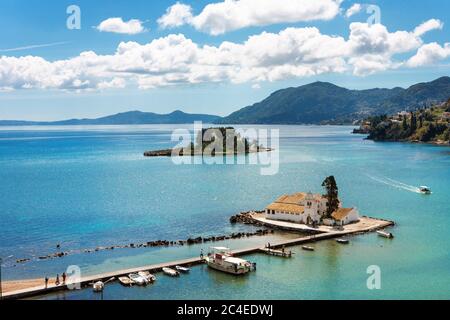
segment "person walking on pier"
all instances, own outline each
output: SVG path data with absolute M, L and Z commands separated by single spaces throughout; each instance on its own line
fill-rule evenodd
M 66 276 L 67 278 L 65 271 L 62 275 L 63 285 L 65 285 L 66 281 Z
M 201 249 L 200 257 L 203 261 L 204 257 L 203 249 Z
M 45 289 L 49 288 L 48 287 L 49 278 L 46 276 L 45 279 Z

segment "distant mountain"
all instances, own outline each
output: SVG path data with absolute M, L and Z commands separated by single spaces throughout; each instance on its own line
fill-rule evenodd
M 49 122 L 19 121 L 10 121 L 8 120 L 0 121 L 0 126 L 15 126 L 38 125 L 114 125 L 149 124 L 183 124 L 192 123 L 195 121 L 201 121 L 207 123 L 213 123 L 221 118 L 218 116 L 202 114 L 190 114 L 180 111 L 176 111 L 169 114 L 160 114 L 136 111 L 132 111 L 94 119 L 74 119 L 61 121 Z
M 346 89 L 327 82 L 317 82 L 295 88 L 289 88 L 275 92 L 264 100 L 251 106 L 246 107 L 224 118 L 219 119 L 216 123 L 227 124 L 304 124 L 351 123 L 357 120 L 361 120 L 369 116 L 384 114 L 389 114 L 404 110 L 414 110 L 435 103 L 446 101 L 450 96 L 450 77 L 443 77 L 431 82 L 417 84 L 406 89 L 400 88 L 386 89 L 352 90 Z

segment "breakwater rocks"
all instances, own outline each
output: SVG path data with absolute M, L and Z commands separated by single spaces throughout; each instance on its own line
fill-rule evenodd
M 190 245 L 235 239 L 257 236 L 262 236 L 274 233 L 274 230 L 264 229 L 259 229 L 254 232 L 239 232 L 226 235 L 203 237 L 191 237 L 185 240 L 178 240 L 174 241 L 162 240 L 151 241 L 137 244 L 133 243 L 122 245 L 99 247 L 92 249 L 74 250 L 70 251 L 53 253 L 48 255 L 38 257 L 33 260 L 47 260 L 64 257 L 73 254 L 92 253 L 109 250 L 122 249 L 150 248 L 163 247 L 168 247 Z M 28 262 L 34 259 L 28 258 L 18 259 L 17 258 L 16 263 L 21 264 Z
M 264 211 L 250 211 L 246 212 L 242 212 L 238 214 L 231 217 L 230 218 L 230 223 L 234 224 L 236 223 L 240 223 L 250 225 L 263 226 L 263 224 L 253 218 L 252 215 L 256 213 L 259 214 L 264 213 Z

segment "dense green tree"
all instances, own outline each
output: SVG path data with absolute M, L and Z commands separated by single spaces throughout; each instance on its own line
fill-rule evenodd
M 408 130 L 408 126 L 406 118 L 407 117 L 403 117 L 402 126 L 402 130 L 404 131 Z
M 411 112 L 411 116 L 410 131 L 412 135 L 416 130 L 417 128 L 417 119 L 415 113 Z
M 334 177 L 335 176 L 329 176 L 323 181 L 322 186 L 325 188 L 326 194 L 324 195 L 327 199 L 327 210 L 326 214 L 327 218 L 330 218 L 333 212 L 335 212 L 339 207 L 340 202 L 338 196 L 338 189 L 336 181 Z

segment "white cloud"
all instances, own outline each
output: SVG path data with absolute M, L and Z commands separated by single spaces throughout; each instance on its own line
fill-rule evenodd
M 102 32 L 109 32 L 123 34 L 128 34 L 132 35 L 141 33 L 147 30 L 143 26 L 142 21 L 136 19 L 132 19 L 126 22 L 122 18 L 118 17 L 116 18 L 110 18 L 101 22 L 96 28 Z
M 158 19 L 158 23 L 160 27 L 164 28 L 168 28 L 179 27 L 185 24 L 189 24 L 192 20 L 193 16 L 192 12 L 192 8 L 188 5 L 182 4 L 178 2 L 176 4 L 168 8 L 165 15 Z
M 345 15 L 348 19 L 349 18 L 354 15 L 358 13 L 362 10 L 362 5 L 358 3 L 354 3 L 346 12 Z
M 104 89 L 124 88 L 126 87 L 126 83 L 125 79 L 116 77 L 109 81 L 103 81 L 99 83 L 98 82 L 97 88 L 101 90 Z
M 242 43 L 225 41 L 218 45 L 200 45 L 181 34 L 173 34 L 142 44 L 135 42 L 121 42 L 115 52 L 109 55 L 100 55 L 92 51 L 83 52 L 79 56 L 65 60 L 49 61 L 37 56 L 12 57 L 4 56 L 0 57 L 0 90 L 39 89 L 55 89 L 79 91 L 84 90 L 100 90 L 113 88 L 136 87 L 143 89 L 188 84 L 223 82 L 256 84 L 268 81 L 276 81 L 292 77 L 305 77 L 328 73 L 351 73 L 360 76 L 404 66 L 415 67 L 429 64 L 449 57 L 450 46 L 447 42 L 443 48 L 438 43 L 424 44 L 421 38 L 413 32 L 401 31 L 390 32 L 382 24 L 351 23 L 348 38 L 323 34 L 316 27 L 296 28 L 287 28 L 277 33 L 264 32 L 250 37 Z M 396 60 L 396 55 L 403 55 L 417 53 L 407 61 Z
M 272 0 L 226 0 L 222 2 L 208 4 L 198 16 L 192 16 L 192 7 L 178 3 L 168 9 L 167 13 L 159 19 L 160 27 L 173 27 L 185 24 L 190 24 L 200 31 L 206 32 L 212 35 L 219 35 L 231 31 L 254 26 L 261 26 L 279 23 L 289 23 L 310 21 L 317 20 L 331 20 L 339 14 L 340 6 L 342 0 L 292 0 L 288 1 Z
M 417 67 L 431 65 L 439 61 L 450 57 L 450 43 L 446 43 L 443 47 L 437 43 L 433 42 L 433 43 L 426 44 L 420 47 L 416 54 L 407 61 L 407 66 L 412 67 Z
M 441 30 L 443 28 L 443 24 L 440 20 L 436 19 L 431 19 L 427 21 L 415 28 L 414 33 L 415 35 L 419 37 L 430 31 L 437 29 Z
M 398 31 L 390 33 L 384 25 L 376 24 L 370 26 L 366 23 L 352 23 L 350 26 L 350 32 L 349 43 L 353 52 L 361 55 L 368 54 L 379 54 L 381 55 L 386 54 L 390 55 L 400 53 L 404 53 L 418 48 L 422 43 L 421 39 L 410 32 L 404 31 Z

